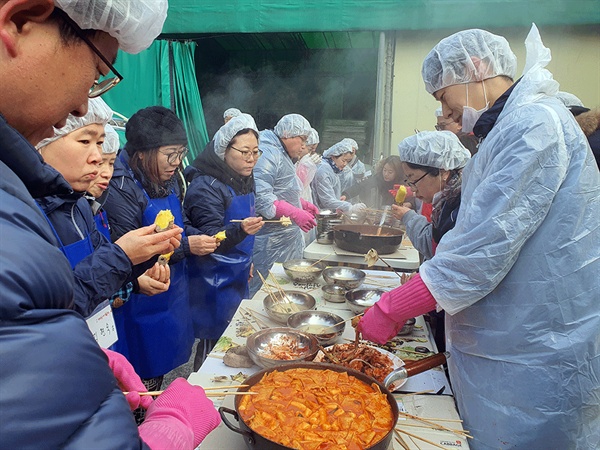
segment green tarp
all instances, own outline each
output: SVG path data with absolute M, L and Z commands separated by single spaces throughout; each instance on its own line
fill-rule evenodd
M 320 31 L 383 30 L 414 30 L 527 26 L 534 22 L 538 25 L 576 25 L 600 23 L 600 2 L 596 0 L 224 0 L 169 0 L 169 11 L 163 34 L 299 32 Z

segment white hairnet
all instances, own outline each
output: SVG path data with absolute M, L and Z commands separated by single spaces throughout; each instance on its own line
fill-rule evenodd
M 120 141 L 119 136 L 117 132 L 110 124 L 105 124 L 105 136 L 103 146 L 103 154 L 110 154 L 117 153 L 120 147 Z
M 312 145 L 319 144 L 320 142 L 320 140 L 318 132 L 313 128 L 312 127 L 308 136 L 307 145 Z
M 461 168 L 465 166 L 471 157 L 470 153 L 461 143 L 458 138 L 454 133 L 447 131 L 423 131 L 404 139 L 398 146 L 400 159 L 404 162 L 447 170 L 451 170 Z
M 223 119 L 229 118 L 233 118 L 241 115 L 242 113 L 239 109 L 235 108 L 230 108 L 226 110 L 225 110 L 223 114 Z
M 426 57 L 422 66 L 422 77 L 425 83 L 427 92 L 431 94 L 445 87 L 458 84 L 480 81 L 502 75 L 514 79 L 517 67 L 516 57 L 511 50 L 508 42 L 505 38 L 480 29 L 472 29 L 459 32 L 443 39 L 434 47 Z
M 63 11 L 83 29 L 90 29 L 104 31 L 118 40 L 120 49 L 128 53 L 137 53 L 149 47 L 153 41 L 160 33 L 167 15 L 168 1 L 166 0 L 54 0 L 56 6 Z
M 348 153 L 353 153 L 352 146 L 348 143 L 345 139 L 337 143 L 332 146 L 323 153 L 323 157 L 332 158 L 330 157 L 339 156 Z
M 299 136 L 309 136 L 311 128 L 309 121 L 301 115 L 297 114 L 288 114 L 281 118 L 276 125 L 273 131 L 280 138 L 291 138 Z
M 570 107 L 575 106 L 584 107 L 584 105 L 582 101 L 576 96 L 575 95 L 568 92 L 563 91 L 559 91 L 556 95 L 556 98 L 560 100 L 566 107 Z
M 440 107 L 435 110 L 435 115 L 436 119 L 438 117 L 442 117 L 443 115 L 442 108 Z
M 244 129 L 251 129 L 258 133 L 258 130 L 253 117 L 248 114 L 242 113 L 238 116 L 234 117 L 220 128 L 216 133 L 214 137 L 214 149 L 215 153 L 220 159 L 224 160 L 225 152 L 228 146 L 237 133 Z
M 113 113 L 112 109 L 99 97 L 89 99 L 88 104 L 88 112 L 82 117 L 77 117 L 70 114 L 67 119 L 65 126 L 58 128 L 54 128 L 54 136 L 50 138 L 47 138 L 39 142 L 36 147 L 39 149 L 79 129 L 92 124 L 100 124 L 105 126 L 112 117 Z
M 349 138 L 344 138 L 341 142 L 352 147 L 354 150 L 354 151 L 358 150 L 358 146 L 357 142 L 353 139 Z

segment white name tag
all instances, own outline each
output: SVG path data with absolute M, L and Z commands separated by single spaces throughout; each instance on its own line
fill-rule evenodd
M 103 348 L 107 348 L 114 344 L 118 339 L 113 313 L 110 305 L 107 300 L 105 306 L 104 302 L 96 308 L 95 312 L 91 316 L 86 319 L 88 326 L 99 346 Z

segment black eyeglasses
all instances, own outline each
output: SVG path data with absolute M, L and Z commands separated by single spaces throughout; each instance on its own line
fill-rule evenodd
M 237 151 L 241 153 L 242 157 L 247 161 L 250 161 L 252 157 L 254 160 L 258 160 L 258 158 L 263 154 L 262 150 L 258 149 L 253 151 L 247 150 L 241 150 L 236 148 L 232 146 L 230 146 L 230 148 Z
M 113 77 L 108 77 L 101 81 L 96 80 L 90 89 L 88 95 L 89 98 L 94 98 L 102 95 L 122 81 L 123 77 L 100 51 L 85 35 L 83 31 L 76 22 L 71 19 L 66 13 L 58 8 L 56 10 L 67 24 L 70 26 L 80 39 L 84 41 L 88 46 L 107 66 L 114 75 Z
M 446 122 L 437 124 L 435 126 L 436 131 L 444 131 L 448 125 L 449 126 L 452 122 L 451 120 L 450 122 Z
M 177 164 L 179 164 L 187 155 L 189 151 L 189 149 L 185 147 L 182 148 L 182 149 L 174 151 L 169 152 L 165 152 L 160 150 L 158 151 L 167 157 L 167 162 L 172 165 Z
M 405 184 L 412 188 L 413 190 L 416 189 L 416 186 L 418 182 L 422 180 L 425 176 L 429 175 L 429 173 L 425 173 L 425 174 L 413 182 L 408 180 L 409 179 L 405 179 Z

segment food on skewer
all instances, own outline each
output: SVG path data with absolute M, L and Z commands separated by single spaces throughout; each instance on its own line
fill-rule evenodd
M 155 232 L 161 232 L 169 230 L 173 228 L 174 224 L 174 217 L 170 210 L 161 210 L 157 215 L 154 222 L 155 226 Z M 168 264 L 168 263 L 173 252 L 172 252 L 158 256 L 158 261 L 160 265 L 164 265 Z
M 404 185 L 400 185 L 396 193 L 395 198 L 395 203 L 398 205 L 403 205 L 403 203 L 407 195 L 407 189 Z
M 281 216 L 279 220 L 282 226 L 286 227 L 292 225 L 292 222 L 290 218 L 286 216 Z
M 364 258 L 366 262 L 368 267 L 372 267 L 376 263 L 379 258 L 378 252 L 374 249 L 372 248 L 365 254 Z

